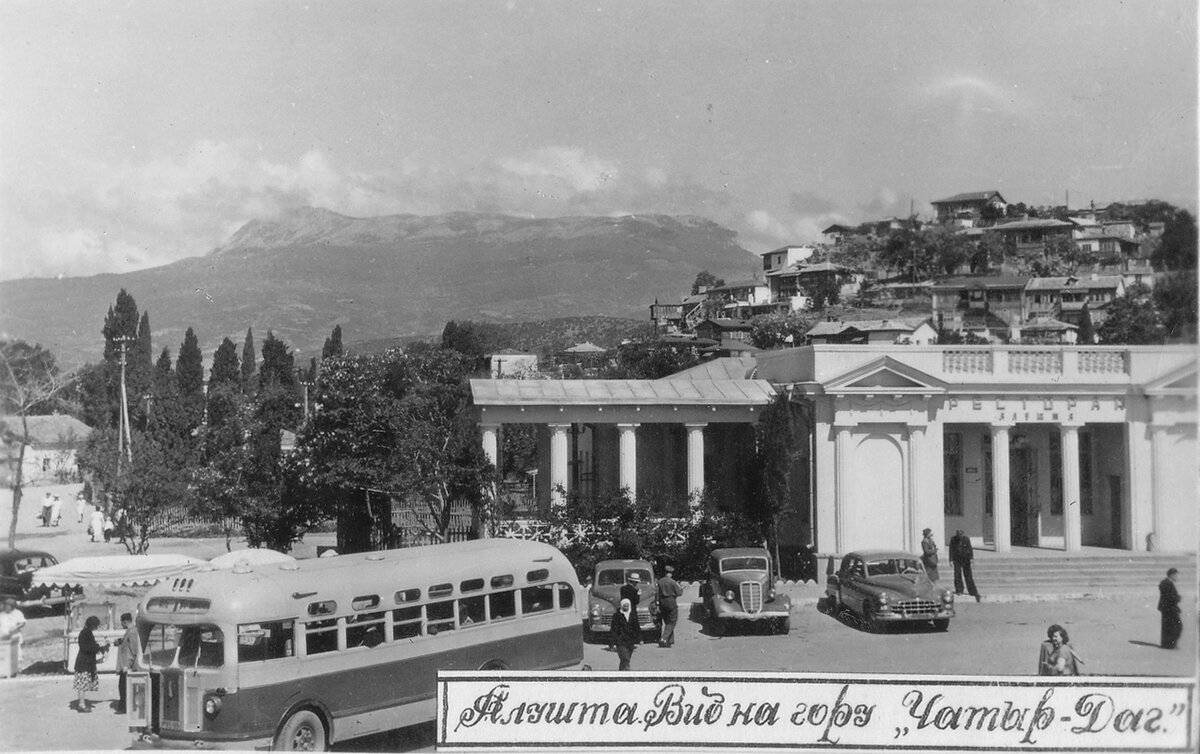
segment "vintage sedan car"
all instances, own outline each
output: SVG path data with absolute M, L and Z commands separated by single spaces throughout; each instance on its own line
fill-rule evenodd
M 786 633 L 790 628 L 790 597 L 775 591 L 770 555 L 765 548 L 720 548 L 712 551 L 709 559 L 707 580 L 701 587 L 701 594 L 711 629 L 719 635 L 724 634 L 731 624 L 746 622 L 766 622 L 775 632 Z
M 936 629 L 946 631 L 954 614 L 954 592 L 930 581 L 918 556 L 900 551 L 882 550 L 866 550 L 845 554 L 838 570 L 829 576 L 826 591 L 826 604 L 833 616 L 845 609 L 861 618 L 868 629 L 874 631 L 895 622 L 931 622 Z
M 53 588 L 46 586 L 33 587 L 31 583 L 34 572 L 41 568 L 55 565 L 59 562 L 54 556 L 44 551 L 32 550 L 0 550 L 0 596 L 15 598 L 18 608 L 43 607 L 47 608 L 66 604 L 71 595 L 83 593 L 81 588 Z
M 608 633 L 611 629 L 612 615 L 619 608 L 621 587 L 629 581 L 630 575 L 636 574 L 639 580 L 637 613 L 639 626 L 643 633 L 656 631 L 659 614 L 656 585 L 651 564 L 646 560 L 623 559 L 601 561 L 596 564 L 589 592 L 587 621 L 586 626 L 593 633 Z

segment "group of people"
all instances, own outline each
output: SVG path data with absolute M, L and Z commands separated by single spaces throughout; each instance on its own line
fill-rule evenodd
M 73 687 L 77 694 L 76 710 L 85 713 L 91 712 L 92 705 L 86 693 L 99 691 L 98 665 L 112 645 L 107 642 L 101 644 L 94 634 L 102 622 L 94 615 L 87 618 L 77 640 L 78 649 L 73 669 L 74 673 Z M 131 613 L 122 613 L 121 622 L 124 633 L 115 643 L 117 647 L 118 690 L 119 698 L 117 710 L 118 714 L 125 714 L 127 710 L 126 678 L 129 672 L 137 669 L 140 650 L 140 641 Z
M 974 554 L 970 539 L 960 528 L 951 539 L 949 546 L 950 560 L 954 570 L 954 582 L 955 594 L 962 595 L 964 590 L 978 602 L 982 600 L 973 578 L 972 565 Z M 925 528 L 923 532 L 921 560 L 931 581 L 939 581 L 938 562 L 938 547 L 930 528 Z
M 640 574 L 631 571 L 625 584 L 620 587 L 618 610 L 613 616 L 610 635 L 619 659 L 619 670 L 630 670 L 634 650 L 642 643 L 641 631 L 637 615 L 637 606 L 640 600 Z M 664 575 L 655 582 L 661 622 L 661 629 L 658 645 L 663 648 L 671 648 L 674 643 L 674 633 L 678 618 L 678 599 L 683 595 L 683 589 L 674 578 L 674 567 L 668 564 L 664 569 Z
M 39 518 L 43 527 L 59 526 L 61 519 L 62 502 L 60 497 L 47 491 L 44 496 L 39 514 Z
M 111 542 L 119 527 L 123 513 L 121 509 L 110 515 L 101 505 L 90 506 L 84 492 L 80 491 L 76 496 L 76 523 L 83 523 L 86 515 L 88 519 L 88 536 L 92 542 Z M 60 496 L 46 491 L 38 516 L 42 527 L 56 527 L 60 525 L 62 514 L 62 502 Z M 86 512 L 91 506 L 91 513 Z

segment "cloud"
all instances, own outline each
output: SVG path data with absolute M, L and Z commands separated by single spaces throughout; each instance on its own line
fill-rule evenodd
M 633 213 L 702 214 L 724 224 L 740 223 L 742 215 L 726 192 L 709 190 L 649 164 L 627 170 L 616 161 L 567 145 L 547 146 L 464 167 L 424 164 L 410 158 L 401 163 L 364 170 L 337 163 L 322 151 L 312 150 L 288 160 L 270 159 L 251 141 L 220 142 L 202 139 L 178 156 L 141 161 L 79 163 L 66 182 L 24 175 L 19 186 L 9 178 L 0 191 L 10 209 L 0 252 L 0 278 L 89 274 L 145 268 L 204 253 L 220 245 L 245 222 L 302 206 L 322 207 L 351 216 L 440 213 L 459 210 L 496 212 L 524 216 Z
M 926 99 L 950 104 L 961 113 L 978 112 L 1001 113 L 1011 115 L 1023 115 L 1029 107 L 1028 99 L 1015 84 L 1003 86 L 981 76 L 966 74 L 954 74 L 937 78 L 926 84 L 923 90 Z

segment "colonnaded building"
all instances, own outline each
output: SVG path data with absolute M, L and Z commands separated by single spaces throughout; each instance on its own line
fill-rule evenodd
M 1200 478 L 1197 450 L 1197 347 L 1193 346 L 1002 346 L 817 345 L 717 360 L 660 380 L 471 380 L 485 450 L 495 462 L 504 425 L 535 424 L 539 449 L 538 500 L 546 506 L 565 490 L 587 494 L 615 488 L 682 496 L 702 491 L 729 508 L 744 503 L 748 490 L 746 464 L 753 455 L 754 426 L 766 407 L 785 395 L 797 428 L 791 513 L 780 535 L 785 545 L 810 541 L 823 553 L 873 547 L 918 550 L 922 528 L 931 527 L 944 543 L 960 528 L 979 546 L 1005 552 L 1016 546 L 1076 551 L 1085 546 L 1130 550 L 1196 551 Z

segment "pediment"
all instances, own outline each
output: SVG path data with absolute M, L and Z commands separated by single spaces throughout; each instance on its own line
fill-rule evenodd
M 888 356 L 884 356 L 840 375 L 825 383 L 824 388 L 826 393 L 865 393 L 888 392 L 900 394 L 929 394 L 946 392 L 947 387 L 945 382 L 924 372 Z
M 1195 395 L 1197 391 L 1198 369 L 1196 362 L 1189 362 L 1147 383 L 1144 389 L 1147 395 Z

